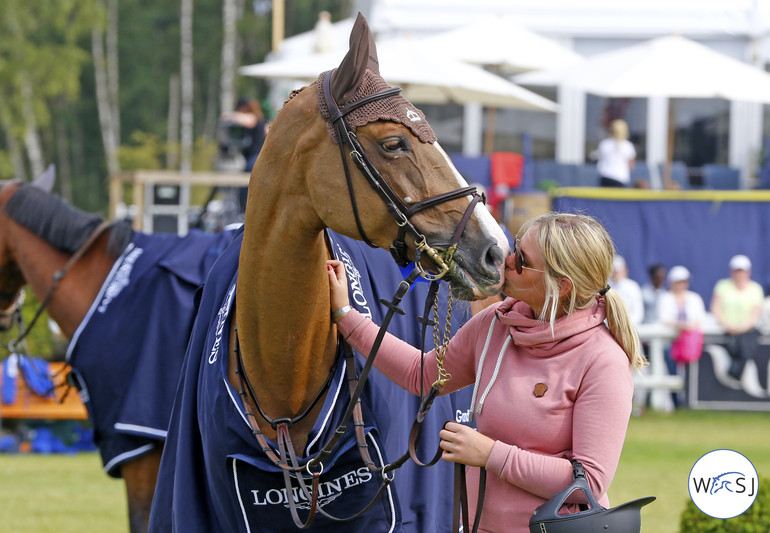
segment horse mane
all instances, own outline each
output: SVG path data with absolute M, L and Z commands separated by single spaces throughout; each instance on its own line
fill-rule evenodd
M 8 201 L 5 210 L 13 220 L 56 248 L 68 253 L 75 253 L 87 240 L 91 234 L 103 220 L 103 218 L 88 214 L 73 207 L 59 197 L 48 193 L 34 186 L 23 183 Z M 130 225 L 126 220 L 113 224 L 108 245 L 108 253 L 117 258 L 129 243 L 132 233 Z

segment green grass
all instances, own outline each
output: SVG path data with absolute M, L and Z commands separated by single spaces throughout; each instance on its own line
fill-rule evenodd
M 643 532 L 648 533 L 679 533 L 679 517 L 689 498 L 687 486 L 689 471 L 702 455 L 714 449 L 727 448 L 743 453 L 754 465 L 761 479 L 770 477 L 770 413 L 738 413 L 695 411 L 681 411 L 669 415 L 649 413 L 642 417 L 632 419 L 618 470 L 610 490 L 610 498 L 613 505 L 644 496 L 656 496 L 657 500 L 642 510 Z M 4 533 L 51 533 L 128 532 L 124 482 L 108 478 L 103 472 L 98 454 L 89 453 L 72 456 L 52 455 L 0 455 L 0 530 Z
M 95 453 L 82 453 L 77 455 L 40 455 L 36 454 L 0 455 L 0 531 L 7 533 L 55 533 L 128 532 L 127 506 L 123 481 L 110 478 L 103 472 L 100 457 Z
M 688 481 L 689 473 L 695 462 L 704 454 L 715 449 L 731 449 L 742 453 L 754 464 L 760 479 L 770 477 L 770 413 L 745 413 L 702 411 L 679 411 L 669 415 L 652 413 L 631 420 L 623 452 L 617 472 L 609 492 L 612 506 L 617 505 L 626 501 L 646 496 L 656 496 L 657 500 L 642 509 L 642 531 L 648 533 L 679 533 L 679 516 L 689 500 Z

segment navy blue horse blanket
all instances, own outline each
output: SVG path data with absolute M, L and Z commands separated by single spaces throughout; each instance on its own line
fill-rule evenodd
M 273 532 L 296 531 L 287 502 L 293 497 L 307 517 L 308 501 L 295 485 L 288 495 L 280 472 L 260 450 L 246 419 L 242 401 L 227 379 L 227 356 L 228 336 L 238 271 L 238 258 L 242 240 L 240 234 L 218 259 L 204 285 L 198 313 L 186 355 L 160 469 L 150 523 L 150 532 Z M 318 513 L 310 530 L 342 532 L 447 532 L 451 530 L 452 466 L 443 461 L 430 468 L 419 468 L 410 460 L 395 472 L 395 480 L 362 517 L 350 522 L 335 522 Z M 373 368 L 362 396 L 368 445 L 373 459 L 380 464 L 393 461 L 406 452 L 410 429 L 420 400 L 402 390 Z M 403 277 L 387 252 L 372 249 L 360 242 L 329 231 L 329 240 L 335 256 L 346 265 L 352 305 L 381 324 L 387 310 L 378 299 L 391 299 Z M 373 498 L 381 480 L 363 466 L 349 427 L 335 453 L 325 461 L 319 492 L 319 504 L 322 510 L 339 517 L 349 517 Z M 438 432 L 447 420 L 467 421 L 470 393 L 466 390 L 436 399 L 426 419 L 418 456 L 426 462 L 438 448 Z M 336 427 L 349 399 L 341 362 L 338 366 L 321 415 L 309 437 L 305 459 L 320 450 Z M 406 316 L 395 315 L 388 331 L 419 347 L 421 329 L 415 319 L 422 314 L 429 284 L 417 282 L 401 303 Z M 469 316 L 468 305 L 455 305 L 461 308 L 453 317 L 453 333 Z M 439 292 L 439 308 L 446 310 L 447 286 Z M 426 350 L 433 347 L 431 331 L 428 327 Z M 364 358 L 356 354 L 356 367 L 360 371 Z
M 66 357 L 94 428 L 94 441 L 100 451 L 105 471 L 112 477 L 120 477 L 122 464 L 150 451 L 165 439 L 173 401 L 194 316 L 194 295 L 214 261 L 232 239 L 235 231 L 228 231 L 211 235 L 196 230 L 183 237 L 171 234 L 148 234 L 134 232 L 130 242 L 116 262 L 84 319 L 73 336 Z

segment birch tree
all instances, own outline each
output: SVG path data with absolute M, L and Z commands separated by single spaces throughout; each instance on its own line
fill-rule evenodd
M 192 168 L 193 126 L 193 35 L 192 25 L 193 21 L 193 0 L 181 0 L 180 34 L 181 38 L 181 64 L 180 68 L 181 76 L 180 80 L 181 88 L 181 111 L 180 120 L 181 130 L 180 134 L 181 154 L 180 171 L 185 172 L 190 172 Z
M 92 31 L 92 54 L 94 66 L 96 94 L 98 115 L 109 175 L 115 175 L 119 170 L 115 128 L 113 121 L 113 112 L 110 100 L 103 40 L 103 33 L 100 27 L 95 27 Z
M 223 0 L 223 35 L 221 65 L 220 96 L 220 110 L 224 112 L 233 110 L 236 102 L 235 81 L 240 54 L 240 44 L 237 30 L 238 22 L 243 14 L 243 0 Z
M 97 18 L 98 10 L 95 0 L 64 0 L 43 3 L 20 0 L 1 0 L 0 5 L 0 103 L 2 119 L 0 123 L 7 145 L 14 154 L 15 175 L 26 175 L 22 160 L 18 155 L 21 147 L 25 150 L 31 173 L 36 175 L 42 172 L 49 157 L 41 141 L 39 130 L 48 127 L 51 121 L 50 102 L 60 96 L 72 102 L 79 92 L 79 81 L 81 69 L 88 59 L 88 54 L 77 45 L 80 38 L 87 35 Z
M 107 9 L 106 50 L 108 96 L 110 105 L 113 130 L 114 142 L 117 147 L 121 145 L 120 130 L 119 87 L 118 35 L 118 0 L 108 0 Z

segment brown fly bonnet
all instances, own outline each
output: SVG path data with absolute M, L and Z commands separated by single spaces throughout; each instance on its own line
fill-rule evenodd
M 356 21 L 350 37 L 350 50 L 338 69 L 333 71 L 332 87 L 348 85 L 347 80 L 354 79 L 357 67 L 366 69 L 360 85 L 339 95 L 333 91 L 338 106 L 343 110 L 346 105 L 392 87 L 380 76 L 376 49 L 373 37 L 365 21 L 361 16 L 362 21 Z M 345 123 L 352 132 L 358 127 L 378 120 L 399 123 L 405 126 L 424 143 L 436 142 L 436 136 L 422 112 L 401 95 L 395 95 L 385 98 L 375 100 L 352 111 L 344 116 Z M 327 130 L 333 142 L 338 142 L 330 117 L 330 113 L 324 98 L 323 83 L 329 71 L 320 75 L 316 83 L 319 112 L 327 121 Z

